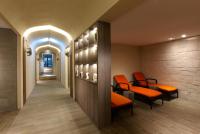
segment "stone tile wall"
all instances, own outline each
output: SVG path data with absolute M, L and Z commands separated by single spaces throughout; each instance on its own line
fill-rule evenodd
M 16 110 L 17 108 L 17 36 L 14 32 L 9 29 L 6 29 L 0 28 L 0 111 L 5 111 Z
M 160 83 L 176 86 L 180 89 L 180 97 L 181 97 L 188 100 L 200 103 L 200 98 L 199 100 L 200 94 L 200 36 L 195 37 L 181 40 L 153 45 L 141 47 L 141 54 L 140 52 L 141 64 L 142 70 L 146 76 L 147 77 L 151 77 L 156 78 L 158 79 Z

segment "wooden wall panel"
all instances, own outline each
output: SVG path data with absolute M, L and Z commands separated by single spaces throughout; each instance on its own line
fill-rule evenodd
M 97 106 L 98 108 L 98 104 L 97 97 L 98 99 L 97 89 L 97 85 L 93 83 L 88 83 L 87 81 L 77 78 L 76 79 L 76 84 L 75 82 L 76 92 L 76 100 L 81 107 L 89 117 L 93 120 L 95 124 L 98 124 L 98 110 Z
M 99 128 L 103 128 L 111 123 L 111 92 L 110 88 L 111 80 L 111 50 L 110 29 L 110 24 L 105 22 L 98 22 L 90 29 L 92 29 L 97 26 L 98 37 L 97 46 L 98 46 L 97 51 L 97 73 L 98 79 L 97 83 L 92 82 L 84 79 L 85 78 L 76 77 L 75 80 L 75 88 L 76 100 L 81 107 L 85 112 L 91 119 Z M 88 57 L 89 59 L 94 57 Z M 76 39 L 79 40 L 80 38 Z M 79 52 L 79 50 L 76 51 Z M 81 63 L 76 63 L 79 64 Z
M 99 126 L 102 127 L 103 127 L 110 124 L 111 120 L 110 121 L 111 117 L 111 93 L 110 89 L 111 79 L 111 42 L 110 37 L 111 33 L 110 32 L 110 24 L 102 22 L 98 24 L 98 35 L 99 33 L 98 40 L 98 81 L 98 90 L 99 116 Z

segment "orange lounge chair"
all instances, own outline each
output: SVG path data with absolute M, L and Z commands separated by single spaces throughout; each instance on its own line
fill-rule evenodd
M 116 75 L 113 77 L 115 84 L 116 82 L 116 88 L 117 88 L 123 91 L 129 91 L 134 92 L 134 97 L 135 99 L 139 99 L 139 100 L 141 99 L 148 102 L 152 110 L 153 101 L 160 99 L 162 100 L 162 105 L 163 103 L 163 97 L 161 92 L 147 88 L 140 87 L 134 86 L 132 86 L 132 84 L 128 82 L 128 81 L 124 75 Z
M 175 87 L 166 85 L 158 84 L 157 79 L 148 78 L 147 80 L 142 72 L 136 72 L 134 73 L 133 74 L 133 78 L 134 76 L 135 84 L 136 82 L 138 86 L 149 88 L 150 87 L 155 87 L 160 91 L 165 94 L 166 94 L 169 98 L 171 94 L 177 94 L 177 99 L 178 97 L 178 89 Z M 150 83 L 150 81 L 154 81 L 154 83 Z
M 123 108 L 129 108 L 131 111 L 131 116 L 133 113 L 133 104 L 132 100 L 129 99 L 125 97 L 114 92 L 111 92 L 111 107 L 112 113 L 117 110 Z

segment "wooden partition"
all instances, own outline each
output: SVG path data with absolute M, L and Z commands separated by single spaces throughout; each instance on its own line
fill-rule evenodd
M 110 24 L 105 22 L 98 22 L 87 30 L 78 38 L 74 41 L 75 57 L 75 96 L 76 100 L 81 107 L 85 112 L 98 127 L 101 128 L 110 124 L 111 120 L 111 92 L 110 88 L 111 78 L 111 51 L 110 28 Z

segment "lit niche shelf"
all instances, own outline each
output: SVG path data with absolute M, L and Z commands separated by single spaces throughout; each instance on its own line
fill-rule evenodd
M 97 68 L 98 60 L 98 29 L 97 27 L 93 27 L 92 29 L 87 31 L 82 35 L 75 41 L 75 76 L 78 78 L 86 80 L 90 82 L 97 83 L 98 81 L 98 72 L 97 74 L 98 66 Z

